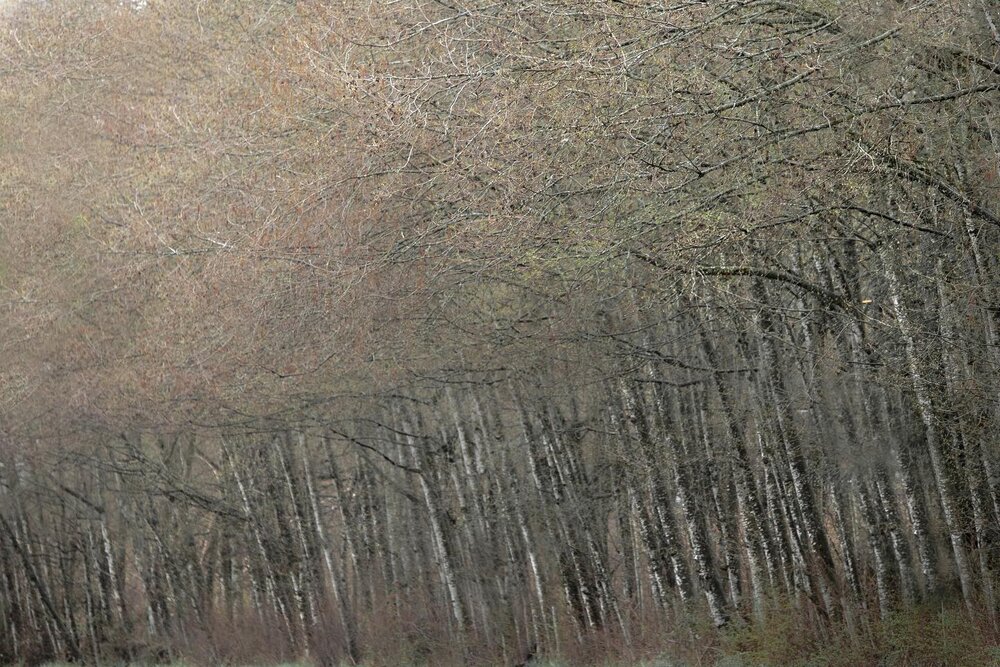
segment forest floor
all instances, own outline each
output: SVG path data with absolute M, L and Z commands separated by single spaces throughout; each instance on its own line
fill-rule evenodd
M 853 630 L 841 625 L 835 628 L 816 626 L 787 608 L 781 613 L 776 609 L 766 624 L 731 627 L 721 631 L 706 628 L 694 620 L 688 628 L 674 628 L 668 650 L 661 651 L 650 648 L 627 659 L 611 657 L 622 653 L 607 649 L 584 656 L 569 656 L 559 659 L 534 659 L 523 667 L 938 667 L 1000 667 L 1000 620 L 984 612 L 970 613 L 955 599 L 942 599 L 890 614 L 884 619 L 857 619 Z M 430 657 L 418 664 L 406 659 L 372 655 L 361 667 L 459 667 L 454 661 Z M 245 667 L 312 667 L 318 663 L 302 660 L 297 662 L 251 663 Z M 201 660 L 180 660 L 155 667 L 210 667 Z M 103 667 L 154 667 L 153 663 L 123 663 L 102 662 Z M 480 661 L 474 665 L 508 667 L 517 663 Z M 70 664 L 53 662 L 41 667 L 76 667 Z

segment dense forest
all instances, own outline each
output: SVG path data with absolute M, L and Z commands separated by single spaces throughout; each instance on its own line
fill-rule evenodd
M 989 662 L 972 644 L 1000 647 L 1000 10 L 992 0 L 834 2 L 784 0 L 298 0 L 25 0 L 0 10 L 0 664 L 184 659 L 193 665 L 300 659 L 320 664 L 523 664 L 540 655 L 581 663 L 669 654 L 704 665 L 723 642 L 783 623 L 783 644 L 833 645 L 847 665 L 877 662 L 882 630 L 909 610 L 950 609 L 972 665 Z

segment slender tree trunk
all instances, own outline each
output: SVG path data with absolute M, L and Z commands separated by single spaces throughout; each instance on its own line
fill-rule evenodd
M 83 661 L 83 656 L 81 650 L 59 610 L 56 608 L 49 588 L 39 574 L 25 543 L 18 536 L 6 517 L 0 512 L 0 525 L 6 534 L 11 547 L 21 560 L 26 577 L 32 586 L 48 616 L 49 621 L 53 624 L 65 646 L 69 658 L 74 661 Z
M 741 430 L 736 419 L 731 398 L 720 371 L 722 367 L 714 345 L 699 331 L 701 348 L 710 367 L 715 369 L 712 375 L 735 456 L 734 480 L 742 532 L 747 544 L 745 552 L 749 564 L 750 584 L 754 614 L 758 621 L 762 621 L 764 616 L 764 597 L 763 586 L 766 573 L 773 570 L 773 550 L 764 532 L 761 522 L 763 510 L 758 499 L 756 484 L 752 474 L 751 462 Z
M 905 345 L 907 364 L 919 414 L 923 423 L 926 442 L 943 515 L 948 532 L 964 601 L 971 611 L 973 604 L 973 587 L 970 569 L 962 538 L 962 530 L 960 526 L 956 503 L 951 487 L 950 476 L 942 456 L 941 443 L 934 411 L 928 388 L 922 372 L 915 341 L 907 311 L 903 302 L 898 277 L 883 249 L 882 262 L 888 285 L 890 298 L 896 316 L 897 324 Z

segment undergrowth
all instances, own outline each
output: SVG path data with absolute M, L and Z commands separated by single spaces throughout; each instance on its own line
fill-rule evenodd
M 832 621 L 786 602 L 771 602 L 763 624 L 736 620 L 722 630 L 714 628 L 706 617 L 688 613 L 654 619 L 636 619 L 627 639 L 616 633 L 595 633 L 581 642 L 574 636 L 562 637 L 558 653 L 528 659 L 514 650 L 503 656 L 471 641 L 464 645 L 437 637 L 414 642 L 419 635 L 414 629 L 380 645 L 382 651 L 370 651 L 358 667 L 432 667 L 461 666 L 480 667 L 525 665 L 532 667 L 1000 667 L 1000 628 L 996 617 L 984 610 L 973 614 L 954 601 L 939 601 L 889 613 L 884 619 L 866 611 Z M 295 663 L 266 657 L 266 650 L 255 659 L 244 651 L 261 647 L 251 640 L 242 646 L 243 651 L 232 651 L 232 645 L 216 644 L 210 658 L 204 647 L 175 645 L 171 653 L 176 660 L 162 667 L 203 667 L 219 665 L 258 667 L 348 667 L 342 659 L 315 650 L 306 658 Z M 150 667 L 154 664 L 102 662 L 108 667 Z M 64 667 L 51 662 L 45 667 Z

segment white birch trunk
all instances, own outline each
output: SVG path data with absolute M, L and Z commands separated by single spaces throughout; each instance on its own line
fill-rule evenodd
M 923 423 L 929 456 L 944 520 L 947 528 L 964 601 L 971 611 L 973 604 L 973 586 L 968 560 L 962 540 L 962 533 L 947 468 L 942 456 L 941 443 L 928 386 L 921 370 L 915 341 L 907 312 L 902 300 L 898 277 L 883 249 L 882 262 L 888 285 L 890 298 L 896 316 L 897 324 L 905 345 L 907 364 L 920 416 Z

